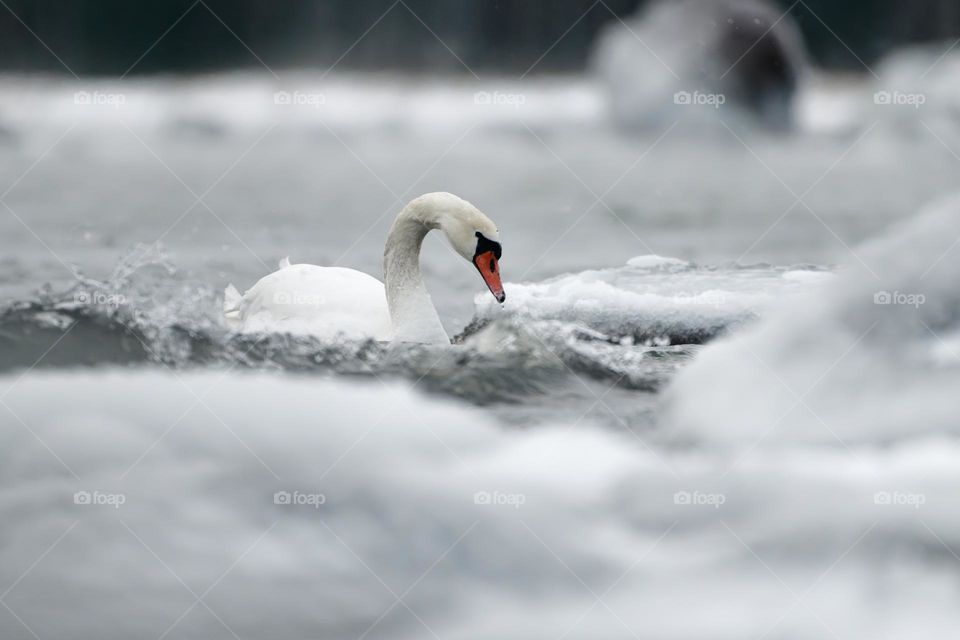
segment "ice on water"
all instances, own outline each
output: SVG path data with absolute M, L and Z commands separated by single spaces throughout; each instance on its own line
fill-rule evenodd
M 776 267 L 768 265 L 699 266 L 678 259 L 644 254 L 628 260 L 626 265 L 562 275 L 540 282 L 507 284 L 508 300 L 502 307 L 481 294 L 476 297 L 477 316 L 482 319 L 494 319 L 504 315 L 528 321 L 558 320 L 597 331 L 611 338 L 674 344 L 701 343 L 753 320 L 775 301 L 802 293 L 833 277 L 831 271 L 817 267 Z

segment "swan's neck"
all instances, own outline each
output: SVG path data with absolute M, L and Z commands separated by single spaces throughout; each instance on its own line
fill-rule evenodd
M 399 341 L 449 344 L 449 338 L 444 330 L 424 284 L 420 270 L 419 259 L 422 242 L 429 231 L 437 225 L 403 211 L 397 218 L 388 236 L 384 256 L 384 273 L 387 303 L 394 331 L 394 339 Z

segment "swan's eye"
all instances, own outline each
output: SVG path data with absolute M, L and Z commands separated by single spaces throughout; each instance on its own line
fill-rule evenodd
M 480 232 L 476 230 L 475 235 L 478 239 L 474 257 L 475 257 L 487 252 L 493 252 L 494 256 L 499 260 L 502 253 L 502 248 L 499 242 L 492 241 L 487 238 Z

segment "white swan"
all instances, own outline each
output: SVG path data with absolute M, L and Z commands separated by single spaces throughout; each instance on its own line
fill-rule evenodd
M 439 192 L 422 195 L 406 205 L 398 215 L 389 233 L 384 250 L 384 284 L 372 276 L 352 269 L 281 262 L 279 270 L 264 277 L 242 296 L 231 284 L 225 291 L 224 311 L 230 326 L 243 333 L 291 333 L 328 339 L 340 335 L 347 337 L 372 337 L 379 340 L 450 344 L 423 282 L 418 261 L 423 238 L 432 229 L 441 229 L 456 252 L 475 265 L 493 295 L 502 303 L 505 299 L 498 262 L 502 252 L 496 225 L 472 204 L 450 193 Z

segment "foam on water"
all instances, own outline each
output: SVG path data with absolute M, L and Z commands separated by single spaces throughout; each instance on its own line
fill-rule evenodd
M 955 348 L 960 325 L 960 296 L 956 285 L 960 267 L 960 253 L 953 242 L 960 236 L 960 200 L 956 198 L 930 206 L 916 219 L 898 226 L 856 251 L 862 263 L 815 293 L 786 302 L 756 327 L 703 350 L 696 363 L 682 374 L 671 391 L 673 419 L 679 429 L 720 442 L 751 442 L 763 439 L 776 442 L 808 441 L 843 446 L 904 440 L 926 434 L 956 436 L 960 431 L 957 417 L 960 404 L 955 390 L 960 389 L 960 351 Z
M 0 578 L 11 587 L 4 601 L 17 615 L 0 615 L 0 634 L 12 640 L 39 637 L 124 638 L 170 634 L 174 637 L 339 637 L 422 638 L 425 633 L 457 638 L 543 638 L 545 632 L 575 638 L 620 637 L 629 629 L 642 637 L 741 638 L 770 633 L 793 638 L 821 638 L 825 628 L 843 637 L 866 637 L 879 628 L 920 630 L 926 638 L 949 638 L 959 621 L 954 563 L 945 545 L 960 545 L 960 506 L 955 490 L 960 452 L 955 441 L 919 438 L 892 450 L 864 451 L 856 465 L 842 448 L 754 452 L 735 462 L 708 449 L 678 450 L 569 422 L 532 430 L 502 430 L 480 411 L 430 399 L 395 384 L 331 382 L 286 375 L 104 371 L 3 376 L 7 410 L 0 417 L 0 474 L 9 490 L 0 492 Z M 121 614 L 123 602 L 144 603 L 134 615 Z

